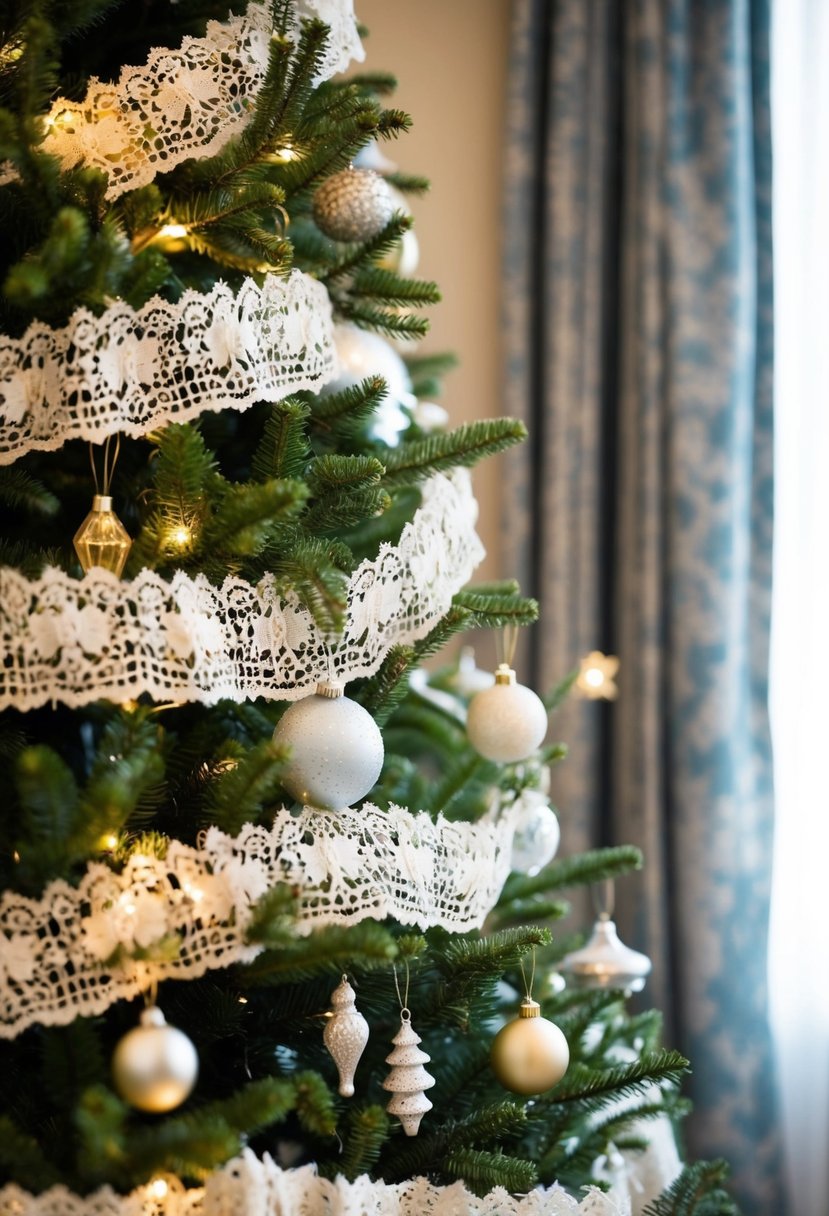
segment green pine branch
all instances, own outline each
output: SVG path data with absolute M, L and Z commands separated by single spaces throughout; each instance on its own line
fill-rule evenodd
M 309 937 L 294 941 L 278 951 L 266 951 L 240 972 L 240 982 L 245 986 L 296 983 L 356 967 L 363 970 L 387 966 L 397 956 L 398 946 L 388 929 L 378 922 L 365 921 L 348 927 L 334 926 L 312 933 Z M 255 925 L 248 929 L 248 940 L 254 940 Z
M 343 1150 L 338 1162 L 331 1168 L 330 1173 L 340 1173 L 350 1181 L 367 1172 L 376 1164 L 389 1133 L 389 1122 L 388 1117 L 382 1107 L 375 1105 L 351 1110 L 347 1116 L 342 1134 L 343 1142 Z
M 679 1177 L 656 1199 L 647 1204 L 642 1216 L 739 1216 L 739 1209 L 723 1187 L 729 1172 L 727 1163 L 723 1159 L 709 1162 L 704 1161 L 686 1165 Z
M 50 1161 L 34 1137 L 21 1131 L 8 1114 L 0 1114 L 0 1165 L 8 1175 L 20 1186 L 34 1193 L 38 1193 L 52 1185 L 56 1185 L 63 1180 L 59 1171 Z
M 633 846 L 619 846 L 612 848 L 593 850 L 581 854 L 555 860 L 540 874 L 533 877 L 514 874 L 509 877 L 503 889 L 500 906 L 504 906 L 514 900 L 527 898 L 536 894 L 542 894 L 568 887 L 588 884 L 611 878 L 615 878 L 641 868 L 643 861 L 641 851 Z
M 279 777 L 288 755 L 288 749 L 268 738 L 251 747 L 242 757 L 220 764 L 218 775 L 210 784 L 207 800 L 207 813 L 210 820 L 231 836 L 238 834 L 246 823 L 260 822 L 264 808 L 275 805 L 280 792 Z
M 252 475 L 259 482 L 287 478 L 294 479 L 303 477 L 310 454 L 306 426 L 311 410 L 308 404 L 296 397 L 288 397 L 272 405 L 252 462 Z
M 527 433 L 523 424 L 515 419 L 501 418 L 480 421 L 464 425 L 451 432 L 433 434 L 423 439 L 403 443 L 383 455 L 386 472 L 384 481 L 388 488 L 410 485 L 434 473 L 459 466 L 471 466 L 486 457 L 494 455 L 525 439 Z
M 46 516 L 54 516 L 60 508 L 60 501 L 55 494 L 38 480 L 21 468 L 15 466 L 0 468 L 0 502 L 13 509 Z

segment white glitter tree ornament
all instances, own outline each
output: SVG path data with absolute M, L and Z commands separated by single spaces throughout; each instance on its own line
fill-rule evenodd
M 339 1075 L 339 1094 L 344 1097 L 353 1097 L 355 1071 L 367 1043 L 369 1035 L 369 1027 L 365 1018 L 356 1008 L 354 990 L 348 981 L 347 975 L 343 975 L 341 982 L 331 996 L 333 1011 L 328 1014 L 323 1036 L 324 1044 L 336 1063 Z
M 426 1070 L 424 1065 L 430 1062 L 430 1056 L 417 1045 L 422 1041 L 411 1025 L 411 1013 L 408 1007 L 409 973 L 407 963 L 406 970 L 406 997 L 401 997 L 395 968 L 395 984 L 401 1007 L 401 1024 L 399 1030 L 392 1040 L 394 1048 L 385 1061 L 392 1069 L 382 1083 L 383 1088 L 393 1095 L 386 1106 L 387 1112 L 398 1118 L 407 1137 L 417 1135 L 423 1115 L 433 1108 L 424 1091 L 436 1083 L 434 1078 Z

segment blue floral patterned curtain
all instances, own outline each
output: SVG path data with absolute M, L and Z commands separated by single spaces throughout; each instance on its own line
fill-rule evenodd
M 543 614 L 528 659 L 538 685 L 550 685 L 592 648 L 621 657 L 620 698 L 614 705 L 572 703 L 557 724 L 573 755 L 557 772 L 556 795 L 569 852 L 597 843 L 634 842 L 646 853 L 646 871 L 619 884 L 617 918 L 623 938 L 653 957 L 652 1003 L 666 1011 L 666 1039 L 693 1059 L 691 1153 L 730 1159 L 738 1192 L 751 1216 L 779 1216 L 781 1205 L 773 1080 L 767 1023 L 765 978 L 772 816 L 767 680 L 772 512 L 772 322 L 768 0 L 514 0 L 505 178 L 506 406 L 528 424 L 533 439 L 509 466 L 507 527 L 522 584 L 540 597 Z

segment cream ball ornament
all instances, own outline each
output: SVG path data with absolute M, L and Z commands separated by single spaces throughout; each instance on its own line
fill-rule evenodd
M 569 1063 L 569 1048 L 564 1034 L 554 1023 L 540 1016 L 540 1004 L 528 997 L 522 1001 L 518 1018 L 506 1024 L 494 1038 L 490 1052 L 491 1067 L 499 1083 L 512 1092 L 527 1096 L 541 1094 L 553 1087 L 566 1073 Z
M 487 759 L 503 763 L 511 763 L 527 759 L 539 747 L 547 731 L 547 712 L 541 699 L 530 689 L 516 682 L 515 671 L 507 664 L 501 663 L 496 672 L 493 686 L 476 694 L 469 704 L 467 718 L 467 734 L 470 742 L 477 752 Z
M 140 1025 L 127 1033 L 116 1046 L 112 1062 L 113 1081 L 120 1096 L 137 1109 L 151 1113 L 164 1113 L 177 1107 L 190 1095 L 198 1076 L 198 1056 L 193 1043 L 183 1032 L 167 1023 L 161 1010 L 154 1005 L 142 1010 Z
M 391 220 L 397 207 L 390 188 L 382 176 L 373 170 L 350 167 L 329 177 L 315 192 L 312 204 L 313 219 L 322 232 L 333 240 L 344 242 L 367 241 L 379 234 Z
M 291 705 L 281 718 L 274 732 L 274 742 L 290 745 L 291 755 L 280 774 L 281 784 L 297 801 L 309 806 L 336 810 L 351 806 L 367 794 L 379 777 L 384 757 L 382 735 L 370 714 L 356 702 L 345 696 L 341 684 L 321 682 L 316 693 Z

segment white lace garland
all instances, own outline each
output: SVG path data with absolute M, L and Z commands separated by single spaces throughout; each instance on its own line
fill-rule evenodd
M 487 817 L 474 824 L 452 822 L 393 806 L 386 812 L 366 803 L 361 808 L 327 812 L 305 807 L 295 814 L 282 808 L 270 829 L 247 825 L 235 839 L 212 827 L 198 849 L 173 840 L 164 859 L 134 854 L 120 874 L 101 862 L 91 862 L 77 888 L 60 879 L 50 883 L 39 900 L 6 891 L 0 901 L 0 1038 L 14 1038 L 31 1024 L 64 1025 L 79 1015 L 99 1015 L 119 999 L 131 999 L 147 988 L 149 980 L 195 978 L 214 968 L 252 961 L 262 948 L 247 943 L 246 932 L 257 900 L 280 881 L 300 889 L 296 933 L 304 936 L 316 928 L 389 918 L 423 929 L 438 925 L 453 933 L 479 928 L 496 901 L 509 872 L 515 816 Z
M 138 437 L 172 422 L 183 422 L 206 410 L 245 409 L 257 401 L 276 401 L 299 389 L 320 389 L 337 371 L 331 304 L 325 286 L 296 269 L 285 279 L 269 274 L 261 287 L 248 278 L 237 293 L 220 281 L 207 294 L 188 289 L 174 305 L 155 296 L 136 312 L 122 301 L 114 303 L 98 318 L 83 307 L 75 312 L 66 326 L 56 330 L 36 320 L 19 339 L 0 335 L 0 464 L 10 463 L 29 450 L 56 450 L 72 438 L 98 443 L 116 432 Z
M 104 569 L 94 568 L 80 580 L 52 567 L 34 581 L 12 567 L 0 567 L 0 706 L 28 710 L 56 700 L 75 707 L 103 698 L 122 702 L 146 693 L 158 701 L 214 703 L 225 697 L 237 701 L 258 697 L 293 701 L 315 690 L 318 682 L 333 679 L 345 682 L 375 673 L 393 645 L 411 643 L 425 636 L 449 609 L 453 595 L 465 585 L 485 552 L 475 531 L 477 507 L 465 469 L 448 476 L 439 473 L 424 484 L 422 504 L 394 547 L 384 542 L 376 559 L 364 559 L 350 579 L 345 630 L 336 637 L 325 634 L 293 593 L 278 595 L 271 575 L 255 586 L 231 576 L 217 589 L 202 573 L 192 577 L 178 570 L 169 582 L 146 568 L 132 581 L 123 581 Z
M 247 11 L 224 22 L 210 21 L 203 38 L 185 37 L 179 49 L 154 48 L 143 67 L 124 67 L 116 84 L 90 79 L 86 97 L 79 103 L 58 97 L 45 119 L 46 133 L 41 149 L 57 157 L 66 170 L 79 164 L 104 170 L 109 179 L 105 197 L 113 200 L 126 191 L 142 186 L 186 160 L 215 155 L 244 127 L 266 73 L 272 29 L 272 5 L 266 0 L 249 4 Z M 363 60 L 365 53 L 358 36 L 352 0 L 297 0 L 297 19 L 318 17 L 331 27 L 331 34 L 316 84 L 345 68 L 352 59 Z M 8 163 L 0 168 L 0 186 L 16 179 L 17 173 Z
M 512 1196 L 500 1186 L 482 1197 L 474 1196 L 461 1181 L 442 1188 L 419 1176 L 397 1184 L 374 1181 L 364 1174 L 351 1182 L 339 1175 L 331 1180 L 319 1177 L 313 1164 L 283 1171 L 266 1153 L 261 1161 L 248 1149 L 209 1177 L 204 1187 L 187 1190 L 175 1179 L 166 1177 L 162 1185 L 151 1183 L 121 1197 L 106 1186 L 83 1199 L 59 1185 L 35 1197 L 12 1184 L 0 1189 L 0 1216 L 237 1216 L 240 1212 L 248 1216 L 630 1216 L 630 1207 L 625 1198 L 590 1187 L 580 1203 L 560 1187 L 539 1188 L 523 1196 Z

